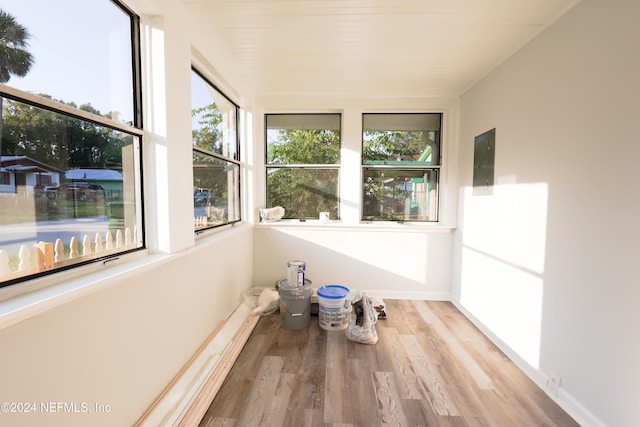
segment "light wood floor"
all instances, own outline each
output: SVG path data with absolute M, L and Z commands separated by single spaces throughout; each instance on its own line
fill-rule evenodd
M 527 377 L 449 302 L 385 300 L 387 318 L 378 320 L 376 327 L 379 339 L 377 345 L 365 345 L 347 341 L 344 331 L 327 331 L 318 327 L 318 318 L 312 315 L 310 327 L 299 332 L 281 328 L 279 313 L 261 318 L 232 369 L 201 422 L 200 427 L 227 426 L 464 426 L 575 426 L 579 425 Z

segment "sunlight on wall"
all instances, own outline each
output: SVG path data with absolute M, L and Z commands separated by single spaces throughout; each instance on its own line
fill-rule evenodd
M 452 236 L 449 231 L 437 232 L 400 227 L 388 227 L 384 229 L 334 226 L 329 224 L 315 226 L 308 223 L 299 227 L 292 225 L 256 227 L 254 238 L 254 284 L 258 286 L 271 286 L 276 280 L 285 276 L 287 260 L 298 259 L 306 262 L 307 278 L 312 280 L 314 287 L 326 284 L 341 284 L 353 289 L 366 290 L 384 298 L 450 300 L 451 282 L 450 270 L 452 249 Z
M 360 158 L 362 139 L 362 112 L 359 110 L 346 108 L 343 112 L 342 116 L 341 141 L 340 165 L 341 169 L 340 178 L 340 215 L 343 223 L 350 224 L 357 224 L 361 219 L 360 202 L 361 195 L 360 190 L 362 185 L 361 180 L 361 156 Z M 347 171 L 358 171 L 358 173 L 347 173 Z
M 341 164 L 342 172 L 340 176 L 340 211 L 341 219 L 347 223 L 356 223 L 361 219 L 360 204 L 360 189 L 362 185 L 360 174 L 348 174 L 343 172 L 346 170 L 359 170 L 360 152 L 350 148 L 342 147 L 341 152 Z
M 539 274 L 543 273 L 546 239 L 547 201 L 548 197 L 547 184 L 519 184 L 495 186 L 493 196 L 472 196 L 472 189 L 467 187 L 465 197 L 464 230 L 464 245 L 475 249 Z
M 143 43 L 151 55 L 146 59 L 151 65 L 146 71 L 144 78 L 149 88 L 146 92 L 145 104 L 148 106 L 145 112 L 146 124 L 147 129 L 156 135 L 167 137 L 166 99 L 165 57 L 164 53 L 165 47 L 164 31 L 161 27 L 163 21 L 159 18 L 154 18 L 149 26 L 144 26 L 143 33 L 144 36 Z
M 538 369 L 540 361 L 541 324 L 544 283 L 543 279 L 545 251 L 548 190 L 546 183 L 495 186 L 492 196 L 472 196 L 472 188 L 465 188 L 465 201 L 460 302 L 531 366 Z
M 254 156 L 253 121 L 253 113 L 244 109 L 240 109 L 240 139 L 241 143 L 240 154 L 245 164 L 243 171 L 243 177 L 241 180 L 241 215 L 244 220 L 255 221 L 257 217 L 255 210 L 255 198 L 249 197 L 250 191 L 249 189 L 254 181 L 255 177 Z
M 320 256 L 329 250 L 333 256 L 346 261 L 339 263 L 332 263 L 334 272 L 339 277 L 347 277 L 354 274 L 354 265 L 371 266 L 367 268 L 391 273 L 395 276 L 415 282 L 424 282 L 427 272 L 427 262 L 416 262 L 416 260 L 426 260 L 428 256 L 428 247 L 427 236 L 423 234 L 395 233 L 385 233 L 383 239 L 381 233 L 351 232 L 345 232 L 333 230 L 286 230 L 280 230 L 282 238 L 291 241 L 286 236 L 292 237 L 308 243 L 301 247 L 301 251 L 310 252 L 306 245 L 312 241 Z

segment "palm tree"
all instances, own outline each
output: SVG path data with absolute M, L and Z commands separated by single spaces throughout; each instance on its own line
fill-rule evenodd
M 28 45 L 27 41 L 30 37 L 28 30 L 23 26 L 17 22 L 13 16 L 0 9 L 0 83 L 7 83 L 12 75 L 23 77 L 28 73 L 33 63 L 33 57 L 26 49 Z M 3 98 L 0 95 L 0 157 L 2 153 Z

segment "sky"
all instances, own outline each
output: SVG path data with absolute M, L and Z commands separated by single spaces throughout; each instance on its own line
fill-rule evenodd
M 46 94 L 65 102 L 74 102 L 79 106 L 88 102 L 103 114 L 113 111 L 121 112 L 121 121 L 129 123 L 133 119 L 131 74 L 130 29 L 128 16 L 112 3 L 106 0 L 0 0 L 0 8 L 11 15 L 31 33 L 28 49 L 34 59 L 34 64 L 25 78 L 12 77 L 7 85 L 36 94 Z
M 77 106 L 89 103 L 103 114 L 116 110 L 122 114 L 120 121 L 131 122 L 133 118 L 132 97 L 130 38 L 129 18 L 120 8 L 108 0 L 0 0 L 0 8 L 11 15 L 31 33 L 28 50 L 34 58 L 34 64 L 25 78 L 13 76 L 7 85 L 36 94 L 46 94 L 65 102 L 75 102 Z M 214 102 L 212 94 L 200 77 L 192 79 L 192 107 L 197 108 Z M 198 127 L 197 119 L 193 119 L 194 127 Z M 225 99 L 215 100 L 226 104 Z

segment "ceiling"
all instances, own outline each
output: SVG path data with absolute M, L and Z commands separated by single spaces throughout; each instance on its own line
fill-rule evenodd
M 233 84 L 241 84 L 257 97 L 282 96 L 311 97 L 447 97 L 460 95 L 575 4 L 577 0 L 180 0 L 188 14 L 197 49 L 217 69 L 232 75 Z

